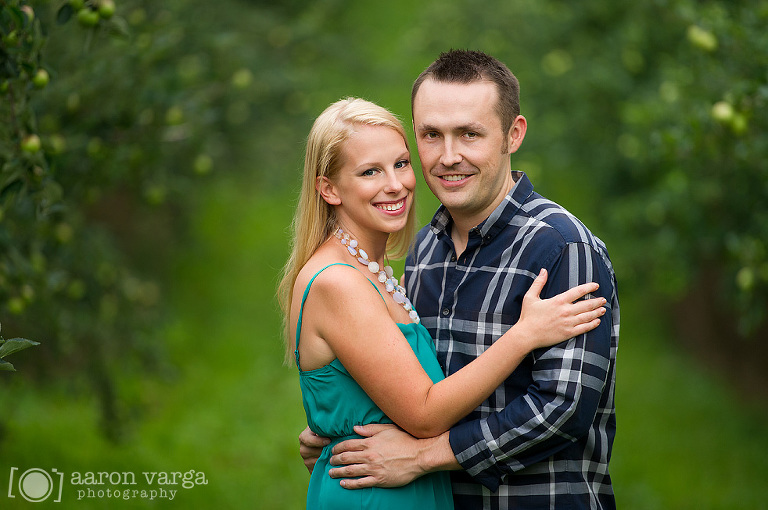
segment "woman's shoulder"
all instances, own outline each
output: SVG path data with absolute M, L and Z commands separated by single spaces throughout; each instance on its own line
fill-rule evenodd
M 297 291 L 303 292 L 311 283 L 313 289 L 316 288 L 322 292 L 339 292 L 354 286 L 364 281 L 365 277 L 360 271 L 349 263 L 340 261 L 332 257 L 313 256 L 304 266 L 298 274 L 295 287 Z

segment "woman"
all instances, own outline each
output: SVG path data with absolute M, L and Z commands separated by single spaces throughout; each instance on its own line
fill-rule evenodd
M 355 436 L 353 425 L 393 422 L 416 437 L 432 437 L 445 431 L 485 400 L 531 350 L 552 345 L 595 328 L 604 312 L 602 298 L 572 302 L 597 289 L 597 284 L 585 284 L 546 301 L 538 298 L 547 276 L 543 270 L 524 299 L 520 320 L 472 363 L 446 379 L 436 359 L 433 343 L 386 262 L 388 254 L 402 257 L 414 230 L 413 202 L 416 183 L 403 126 L 389 111 L 362 99 L 347 99 L 332 104 L 316 120 L 309 134 L 301 195 L 294 220 L 293 249 L 280 286 L 281 303 L 287 319 L 287 356 L 296 360 L 309 427 L 318 435 L 333 438 L 314 467 L 309 486 L 307 508 L 350 508 L 452 509 L 451 485 L 447 473 L 429 474 L 401 488 L 346 490 L 328 476 L 330 452 L 335 443 Z

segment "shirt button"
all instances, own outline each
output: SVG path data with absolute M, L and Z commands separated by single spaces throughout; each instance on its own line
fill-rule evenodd
M 450 310 L 448 308 L 444 308 L 442 311 L 442 315 L 444 316 L 448 316 L 450 314 Z
M 456 257 L 457 256 L 453 255 L 450 260 L 452 261 L 450 262 L 454 262 L 456 261 Z

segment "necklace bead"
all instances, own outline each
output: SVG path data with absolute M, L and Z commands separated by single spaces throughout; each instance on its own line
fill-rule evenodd
M 344 232 L 340 227 L 333 233 L 347 249 L 350 254 L 357 259 L 359 263 L 366 266 L 371 273 L 376 274 L 379 282 L 384 284 L 386 292 L 390 294 L 395 302 L 402 306 L 409 314 L 410 319 L 416 323 L 421 322 L 418 314 L 407 297 L 405 290 L 394 276 L 394 272 L 391 266 L 385 265 L 382 270 L 376 261 L 370 261 L 367 253 L 362 249 L 358 247 L 358 241 L 350 237 L 348 233 Z

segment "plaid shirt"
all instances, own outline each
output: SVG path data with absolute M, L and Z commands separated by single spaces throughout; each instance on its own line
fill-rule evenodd
M 517 184 L 485 222 L 470 231 L 466 251 L 457 258 L 450 236 L 451 215 L 441 206 L 431 222 L 419 232 L 414 248 L 406 262 L 407 291 L 436 344 L 439 362 L 448 376 L 472 361 L 519 319 L 523 296 L 543 266 L 550 275 L 541 297 L 550 297 L 582 283 L 596 281 L 601 285 L 596 294 L 607 298 L 607 311 L 597 329 L 547 349 L 534 350 L 484 403 L 450 430 L 450 445 L 463 470 L 452 473 L 456 509 L 558 508 L 579 509 L 609 509 L 616 508 L 608 467 L 615 431 L 615 364 L 619 330 L 619 308 L 615 275 L 604 244 L 567 210 L 537 194 L 524 172 L 513 172 Z

